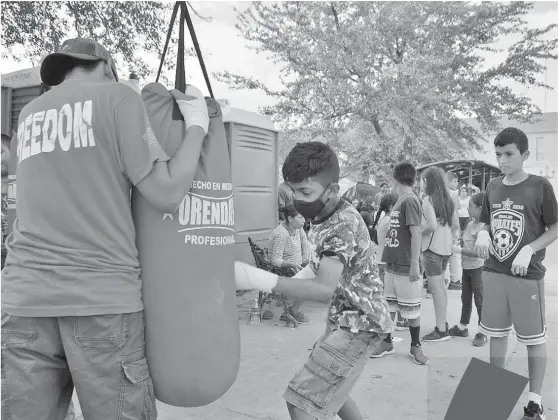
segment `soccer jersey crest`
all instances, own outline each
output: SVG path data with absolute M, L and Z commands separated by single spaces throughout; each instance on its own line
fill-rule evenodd
M 524 232 L 524 217 L 523 213 L 516 210 L 523 210 L 524 205 L 513 205 L 513 201 L 508 198 L 500 204 L 494 204 L 491 219 L 491 229 L 493 238 L 494 256 L 501 262 L 505 261 L 517 250 L 521 243 Z

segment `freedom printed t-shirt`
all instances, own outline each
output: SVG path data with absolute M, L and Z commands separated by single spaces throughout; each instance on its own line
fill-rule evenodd
M 392 332 L 393 326 L 389 313 L 388 305 L 383 294 L 383 285 L 379 277 L 375 254 L 366 225 L 356 209 L 342 199 L 336 212 L 326 220 L 318 224 L 312 224 L 308 236 L 311 248 L 310 257 L 310 263 L 315 273 L 318 270 L 322 256 L 338 256 L 345 266 L 342 277 L 335 291 L 330 305 L 328 318 L 337 326 L 349 328 L 352 332 L 365 331 L 370 331 L 382 334 Z
M 130 204 L 130 189 L 150 173 L 155 162 L 168 160 L 154 136 L 141 98 L 131 87 L 118 83 L 98 83 L 79 81 L 68 81 L 48 91 L 24 107 L 19 116 L 17 132 L 16 210 L 17 215 L 12 238 L 9 243 L 6 266 L 2 273 L 2 310 L 14 316 L 80 316 L 136 312 L 142 309 L 140 271 Z
M 546 178 L 530 174 L 526 180 L 516 185 L 505 185 L 502 178 L 493 179 L 488 185 L 480 216 L 480 221 L 490 226 L 490 230 L 494 252 L 485 263 L 485 270 L 510 275 L 513 261 L 521 249 L 541 236 L 545 231 L 547 227 L 557 222 L 557 201 L 552 186 Z M 525 278 L 537 280 L 544 278 L 546 268 L 541 264 L 545 257 L 545 248 L 535 253 L 532 257 Z
M 396 274 L 409 275 L 411 260 L 411 236 L 410 226 L 420 226 L 422 213 L 420 201 L 414 193 L 409 193 L 397 201 L 392 210 L 390 224 L 386 237 L 386 241 L 382 260 L 387 264 L 386 269 Z

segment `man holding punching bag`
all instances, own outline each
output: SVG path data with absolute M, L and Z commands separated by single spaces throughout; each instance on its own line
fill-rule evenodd
M 155 208 L 173 213 L 190 188 L 209 123 L 205 100 L 199 90 L 188 86 L 187 95 L 173 91 L 185 120 L 187 132 L 180 148 L 169 160 L 152 132 L 142 99 L 131 87 L 119 83 L 114 62 L 108 51 L 95 41 L 79 38 L 65 41 L 59 51 L 46 57 L 41 66 L 41 79 L 52 89 L 26 105 L 20 113 L 17 130 L 17 215 L 2 276 L 2 401 L 10 401 L 2 409 L 2 417 L 17 420 L 63 420 L 75 385 L 85 420 L 110 419 L 155 419 L 157 415 L 152 384 L 145 356 L 142 284 L 130 204 L 130 190 L 134 185 Z
M 329 419 L 338 415 L 345 420 L 355 420 L 363 418 L 355 402 L 349 395 L 365 366 L 373 350 L 394 328 L 383 292 L 383 285 L 379 278 L 375 255 L 365 223 L 355 208 L 339 198 L 339 165 L 337 157 L 331 147 L 319 142 L 298 143 L 292 150 L 283 164 L 283 177 L 293 190 L 294 206 L 300 214 L 312 221 L 308 236 L 311 249 L 309 265 L 294 278 L 281 277 L 237 262 L 235 266 L 237 289 L 257 289 L 267 292 L 277 292 L 296 299 L 330 303 L 325 333 L 317 342 L 305 365 L 292 378 L 284 395 L 292 419 Z

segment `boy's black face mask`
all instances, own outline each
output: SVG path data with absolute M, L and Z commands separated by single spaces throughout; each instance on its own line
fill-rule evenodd
M 330 185 L 328 185 L 325 190 L 315 201 L 309 202 L 304 201 L 300 200 L 294 200 L 293 204 L 296 210 L 306 219 L 313 219 L 319 215 L 324 209 L 329 199 L 324 202 L 322 200 L 323 197 L 329 189 Z

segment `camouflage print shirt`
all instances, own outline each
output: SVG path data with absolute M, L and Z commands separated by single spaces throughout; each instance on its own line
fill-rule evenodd
M 312 224 L 308 236 L 311 249 L 310 260 L 313 270 L 317 272 L 322 256 L 338 256 L 345 266 L 341 279 L 333 295 L 329 310 L 329 319 L 338 327 L 346 327 L 355 333 L 359 331 L 371 331 L 381 334 L 393 332 L 394 326 L 389 314 L 388 305 L 383 293 L 383 285 L 379 277 L 376 259 L 376 247 L 371 240 L 366 226 L 362 218 L 353 206 L 341 200 L 335 213 L 326 220 L 316 224 Z

